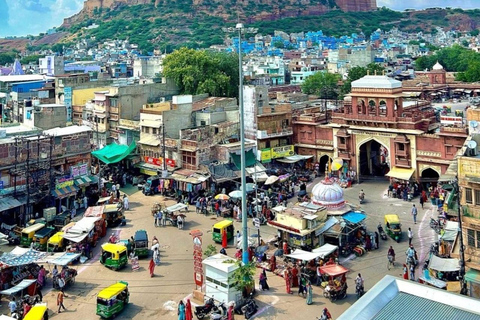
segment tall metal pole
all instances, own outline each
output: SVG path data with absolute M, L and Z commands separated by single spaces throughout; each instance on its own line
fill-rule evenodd
M 241 44 L 243 24 L 241 23 L 237 23 L 236 28 L 238 32 L 238 45 L 239 67 L 239 94 L 240 128 L 241 154 L 241 174 L 242 196 L 241 205 L 242 223 L 243 249 L 242 260 L 245 264 L 249 263 L 248 244 L 248 230 L 247 221 L 246 198 L 246 179 L 245 146 L 244 110 L 243 95 L 243 76 L 242 57 Z
M 30 141 L 27 137 L 27 148 L 26 167 L 26 188 L 27 192 L 26 203 L 26 209 L 24 217 L 25 219 L 25 225 L 28 220 L 26 219 L 29 217 L 30 211 L 30 184 L 29 179 L 30 181 L 30 168 L 29 164 L 30 154 Z M 21 221 L 22 226 L 23 225 L 24 221 Z
M 466 274 L 465 265 L 465 259 L 463 239 L 462 222 L 461 212 L 460 197 L 460 187 L 458 183 L 458 176 L 455 181 L 457 183 L 455 183 L 457 194 L 457 212 L 459 225 L 458 227 L 460 247 L 459 254 L 460 252 L 460 283 L 461 287 L 460 294 L 465 295 L 467 295 L 467 288 L 465 280 L 465 272 Z
M 165 171 L 167 170 L 166 157 L 165 139 L 165 128 L 164 124 L 162 124 L 162 141 L 163 155 L 162 153 L 163 161 L 163 170 Z M 162 121 L 163 123 L 163 118 L 162 117 Z

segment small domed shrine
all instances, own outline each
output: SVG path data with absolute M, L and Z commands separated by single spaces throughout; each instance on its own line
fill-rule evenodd
M 332 180 L 326 180 L 323 180 L 313 187 L 312 192 L 312 201 L 314 204 L 323 206 L 327 208 L 327 210 L 334 210 L 343 208 L 345 206 L 344 193 L 343 189 L 341 188 L 339 184 Z

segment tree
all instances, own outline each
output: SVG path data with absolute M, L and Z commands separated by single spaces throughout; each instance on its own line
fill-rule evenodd
M 254 287 L 255 283 L 254 278 L 256 271 L 256 264 L 252 263 L 245 264 L 240 261 L 235 261 L 238 267 L 238 268 L 234 270 L 232 274 L 232 278 L 230 279 L 230 283 L 233 287 L 239 291 L 241 291 L 244 297 L 248 296 L 248 295 Z M 226 262 L 231 262 L 227 260 Z
M 179 88 L 181 93 L 186 94 L 198 94 L 207 93 L 213 96 L 219 96 L 234 97 L 238 95 L 238 57 L 236 54 L 221 52 L 210 52 L 210 51 L 182 48 L 165 57 L 163 64 L 165 77 L 172 79 Z
M 8 52 L 4 53 L 0 53 L 0 66 L 3 65 L 10 64 L 8 63 L 13 63 L 15 59 L 15 53 L 11 52 Z
M 338 99 L 338 82 L 340 78 L 339 74 L 334 74 L 326 72 L 317 72 L 307 77 L 302 85 L 302 92 L 306 94 L 311 94 L 318 95 L 322 99 Z
M 351 92 L 351 84 L 352 82 L 361 78 L 367 75 L 367 74 L 374 75 L 376 74 L 379 75 L 383 74 L 384 70 L 385 70 L 384 67 L 378 64 L 374 63 L 369 63 L 366 67 L 362 67 L 358 66 L 351 68 L 348 72 L 348 76 L 343 85 L 342 90 L 341 90 L 343 94 L 346 94 Z

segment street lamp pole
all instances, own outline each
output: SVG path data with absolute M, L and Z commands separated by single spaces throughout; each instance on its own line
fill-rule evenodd
M 458 183 L 458 176 L 455 180 L 455 187 L 457 194 L 457 209 L 458 221 L 459 225 L 458 227 L 460 247 L 459 249 L 460 257 L 460 283 L 461 287 L 460 294 L 465 295 L 467 295 L 467 288 L 465 280 L 465 275 L 466 271 L 465 266 L 465 259 L 463 239 L 462 222 L 461 210 L 460 199 L 461 194 L 460 193 L 460 187 Z
M 242 33 L 255 33 L 257 30 L 253 28 L 244 28 L 243 23 L 237 23 L 235 28 L 221 28 L 225 32 L 238 32 L 238 36 L 239 78 L 239 101 L 240 123 L 241 160 L 241 174 L 242 196 L 241 204 L 242 226 L 242 248 L 243 252 L 242 257 L 242 262 L 246 264 L 249 263 L 248 246 L 248 233 L 246 199 L 246 178 L 245 147 L 244 107 L 243 96 L 243 78 L 242 55 L 241 47 Z

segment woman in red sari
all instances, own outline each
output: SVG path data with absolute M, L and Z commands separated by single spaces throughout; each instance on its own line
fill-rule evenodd
M 292 287 L 298 287 L 299 283 L 298 278 L 299 271 L 296 265 L 294 265 L 292 271 L 291 269 L 292 281 Z
M 408 272 L 408 268 L 406 264 L 403 264 L 403 279 L 407 280 L 409 279 Z
M 149 268 L 150 276 L 153 277 L 154 275 L 155 263 L 153 258 L 152 258 L 149 263 Z
M 186 306 L 186 315 L 185 319 L 188 320 L 192 320 L 193 318 L 192 309 L 190 299 L 187 299 Z
M 291 290 L 292 278 L 292 274 L 290 270 L 290 267 L 288 267 L 285 271 L 284 278 L 285 276 L 286 287 L 286 291 L 288 294 L 292 294 L 293 292 Z

